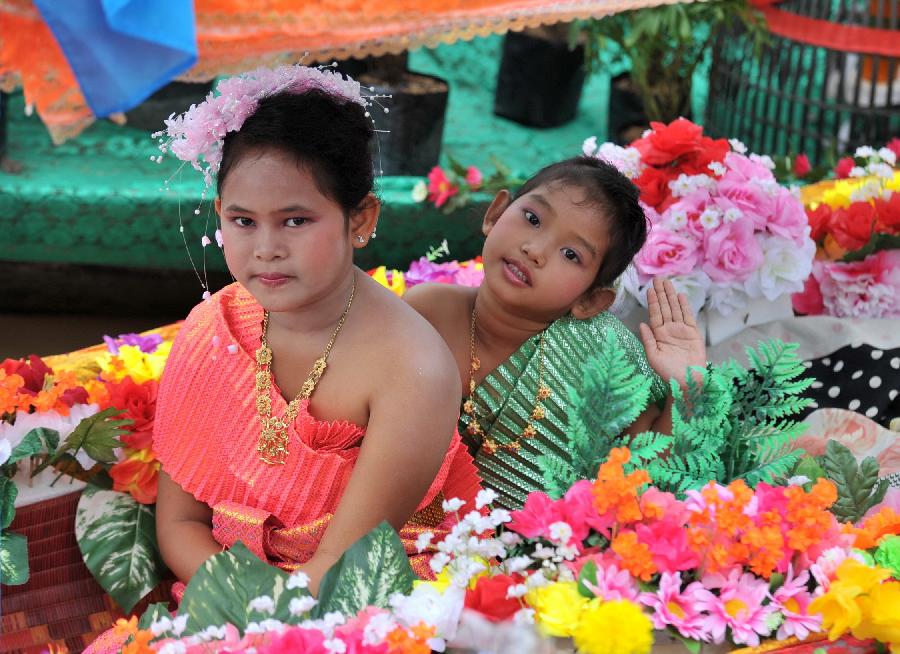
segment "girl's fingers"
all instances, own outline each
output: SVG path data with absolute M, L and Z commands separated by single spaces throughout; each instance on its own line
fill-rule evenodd
M 682 293 L 678 293 L 678 299 L 685 324 L 691 327 L 697 327 L 696 321 L 688 299 L 686 295 Z
M 663 285 L 665 290 L 673 321 L 676 322 L 684 322 L 681 306 L 674 286 L 670 280 L 666 280 Z
M 640 323 L 639 328 L 642 342 L 644 346 L 645 352 L 654 352 L 657 348 L 657 344 L 652 330 L 646 323 Z
M 654 278 L 653 283 L 653 289 L 657 297 L 662 320 L 663 323 L 672 321 L 672 311 L 666 291 L 665 286 L 661 278 Z
M 659 297 L 654 287 L 649 288 L 647 293 L 648 301 L 649 323 L 650 327 L 655 328 L 660 326 L 663 324 L 663 320 L 661 312 Z

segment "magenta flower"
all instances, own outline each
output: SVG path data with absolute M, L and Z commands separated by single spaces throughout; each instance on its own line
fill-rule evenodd
M 683 637 L 694 640 L 710 640 L 710 635 L 704 627 L 704 617 L 698 607 L 701 602 L 709 603 L 716 598 L 699 582 L 693 582 L 682 591 L 680 571 L 673 574 L 665 572 L 660 577 L 658 590 L 654 592 L 643 592 L 639 597 L 639 602 L 653 609 L 651 619 L 655 629 L 662 629 L 672 625 Z
M 529 494 L 522 509 L 512 512 L 512 521 L 507 524 L 507 528 L 527 538 L 549 537 L 550 525 L 564 520 L 564 504 L 562 500 L 554 501 L 544 492 L 535 491 Z
M 656 568 L 662 572 L 674 572 L 692 569 L 699 565 L 700 559 L 694 550 L 689 546 L 686 529 L 684 529 L 683 522 L 677 522 L 667 519 L 646 524 L 637 524 L 635 528 L 639 541 L 649 547 L 653 562 Z
M 114 356 L 119 354 L 119 347 L 126 345 L 138 347 L 143 353 L 152 353 L 163 343 L 163 338 L 158 334 L 152 334 L 145 336 L 135 333 L 120 334 L 116 339 L 104 334 L 103 339 L 106 344 L 108 349 Z
M 789 567 L 784 584 L 773 594 L 773 605 L 781 611 L 784 617 L 784 621 L 780 626 L 776 635 L 777 640 L 784 640 L 793 636 L 803 641 L 809 634 L 819 632 L 822 622 L 822 615 L 808 615 L 808 605 L 813 599 L 807 588 L 810 575 L 805 569 L 799 576 L 793 576 L 793 568 Z
M 440 208 L 453 196 L 457 194 L 459 189 L 451 183 L 442 168 L 436 166 L 428 173 L 428 200 L 432 201 L 436 207 Z
M 718 574 L 706 575 L 700 582 L 708 589 L 719 589 L 719 596 L 711 594 L 697 601 L 697 608 L 707 614 L 703 619 L 703 628 L 708 631 L 714 643 L 724 643 L 726 629 L 730 629 L 732 641 L 736 644 L 743 644 L 756 647 L 760 644 L 760 636 L 766 636 L 770 634 L 769 618 L 778 611 L 776 607 L 765 603 L 768 597 L 768 582 L 749 573 L 745 573 L 739 568 L 734 568 L 726 575 Z

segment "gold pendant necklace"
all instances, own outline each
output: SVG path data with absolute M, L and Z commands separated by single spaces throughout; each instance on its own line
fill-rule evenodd
M 261 461 L 271 465 L 284 465 L 289 451 L 288 427 L 296 419 L 301 402 L 311 396 L 327 367 L 327 359 L 338 335 L 344 325 L 355 295 L 356 285 L 356 277 L 354 272 L 353 284 L 349 300 L 323 353 L 315 362 L 298 395 L 290 402 L 281 418 L 272 415 L 270 390 L 272 385 L 272 352 L 267 343 L 268 311 L 264 312 L 260 347 L 256 353 L 256 405 L 261 425 L 261 431 L 257 447 Z
M 475 374 L 480 368 L 481 364 L 476 352 L 476 314 L 473 306 L 470 324 L 470 358 L 469 395 L 463 406 L 463 413 L 471 418 L 466 430 L 472 437 L 482 437 L 482 450 L 489 455 L 493 455 L 501 450 L 512 454 L 520 449 L 522 440 L 533 438 L 538 432 L 533 422 L 545 419 L 546 413 L 541 405 L 542 401 L 551 397 L 552 391 L 544 383 L 544 362 L 545 330 L 541 332 L 539 344 L 539 369 L 538 386 L 532 411 L 525 427 L 511 442 L 501 444 L 495 438 L 486 437 L 476 415 L 474 396 L 476 387 Z

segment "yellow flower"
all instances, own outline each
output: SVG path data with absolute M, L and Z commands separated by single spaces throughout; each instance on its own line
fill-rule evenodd
M 868 595 L 858 599 L 863 618 L 859 626 L 853 630 L 853 635 L 858 638 L 863 639 L 873 638 L 883 643 L 890 644 L 894 651 L 900 651 L 900 582 L 891 581 L 872 588 Z
M 603 602 L 591 600 L 581 614 L 581 618 L 573 634 L 575 644 L 579 652 L 586 654 L 648 654 L 653 646 L 652 625 L 649 619 L 637 604 L 626 600 Z
M 865 618 L 860 598 L 878 589 L 881 583 L 891 575 L 890 571 L 879 567 L 870 567 L 853 559 L 847 559 L 836 569 L 836 580 L 831 584 L 827 593 L 811 602 L 807 610 L 811 614 L 817 613 L 823 616 L 823 627 L 828 629 L 829 640 L 836 640 L 842 635 L 851 630 L 855 632 Z
M 402 273 L 396 270 L 391 270 L 391 277 L 389 282 L 388 279 L 386 266 L 381 266 L 369 272 L 372 278 L 376 281 L 399 296 L 401 296 L 405 293 L 406 287 L 405 277 Z
M 539 627 L 546 635 L 560 637 L 567 637 L 572 635 L 579 622 L 582 611 L 589 601 L 578 593 L 576 582 L 558 582 L 531 590 L 525 596 L 526 603 L 535 610 L 535 618 Z
M 140 384 L 150 380 L 159 380 L 172 346 L 172 341 L 163 341 L 152 354 L 143 353 L 138 346 L 124 345 L 119 347 L 119 353 L 116 357 L 108 353 L 98 359 L 103 378 L 110 381 L 119 381 L 129 375 L 135 383 Z

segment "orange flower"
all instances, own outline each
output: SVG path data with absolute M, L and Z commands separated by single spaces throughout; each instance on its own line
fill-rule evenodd
M 741 537 L 741 542 L 748 546 L 747 552 L 749 556 L 748 564 L 754 573 L 768 580 L 784 556 L 785 541 L 780 528 L 780 515 L 777 524 L 751 528 Z
M 88 404 L 98 404 L 102 411 L 109 407 L 109 389 L 105 383 L 96 379 L 91 379 L 84 383 L 83 385 L 88 394 Z
M 844 532 L 854 534 L 856 538 L 853 547 L 866 550 L 877 547 L 881 540 L 888 535 L 900 535 L 900 515 L 890 507 L 884 506 L 876 513 L 865 519 L 859 527 L 848 524 L 844 525 Z
M 119 618 L 114 625 L 113 629 L 117 636 L 134 636 L 138 629 L 138 619 L 136 616 L 132 616 L 127 620 L 123 618 Z
M 641 520 L 642 516 L 638 496 L 638 489 L 651 481 L 648 473 L 644 470 L 637 470 L 625 476 L 623 465 L 631 459 L 630 451 L 626 448 L 614 448 L 610 453 L 608 460 L 600 466 L 597 479 L 593 487 L 594 502 L 599 514 L 604 515 L 611 511 L 615 511 L 615 518 L 619 523 L 624 524 Z
M 139 630 L 134 635 L 132 640 L 121 649 L 122 654 L 155 654 L 155 650 L 150 647 L 150 642 L 154 637 L 152 631 L 148 630 Z
M 648 582 L 657 571 L 652 559 L 651 552 L 647 544 L 639 542 L 636 532 L 630 531 L 623 531 L 614 538 L 611 546 L 613 551 L 618 554 L 625 569 L 633 576 Z
M 16 412 L 18 405 L 18 390 L 24 386 L 24 380 L 19 374 L 12 374 L 8 375 L 4 369 L 0 368 L 0 415 L 7 413 L 11 414 Z
M 787 544 L 791 548 L 802 552 L 820 542 L 823 533 L 827 532 L 836 524 L 833 516 L 827 509 L 838 499 L 835 485 L 829 480 L 821 477 L 807 494 L 801 486 L 791 486 L 785 489 L 785 496 L 787 500 L 786 517 L 791 526 L 787 531 Z
M 396 628 L 387 635 L 386 642 L 388 645 L 390 654 L 430 654 L 432 650 L 427 641 L 435 637 L 436 632 L 435 627 L 420 623 L 408 630 L 401 627 Z
M 137 502 L 144 504 L 153 504 L 156 500 L 159 470 L 161 466 L 150 449 L 138 450 L 126 450 L 127 458 L 112 466 L 109 473 L 114 483 L 114 490 L 127 492 L 131 494 Z

